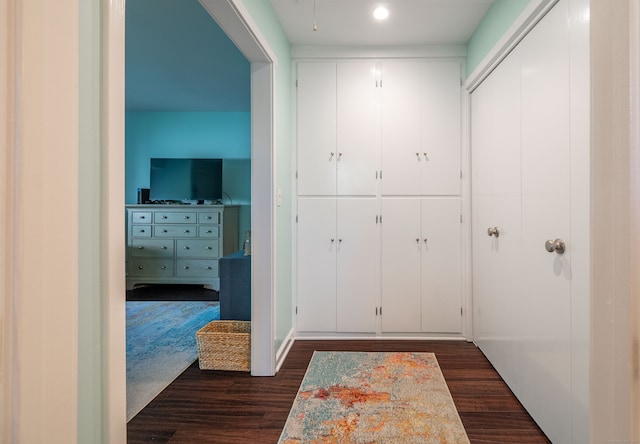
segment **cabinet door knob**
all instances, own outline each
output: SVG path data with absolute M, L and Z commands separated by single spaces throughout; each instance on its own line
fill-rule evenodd
M 499 236 L 500 232 L 498 228 L 499 227 L 489 227 L 487 230 L 488 237 L 489 236 L 495 236 L 497 239 Z
M 166 270 L 166 266 L 162 265 L 164 266 L 159 267 L 164 270 L 165 268 Z
M 546 251 L 551 252 L 549 253 L 555 252 L 559 254 L 564 254 L 565 250 L 566 250 L 566 246 L 565 242 L 561 239 L 556 239 L 554 240 L 547 240 L 545 243 L 545 247 Z
M 428 239 L 427 238 L 423 238 L 425 239 L 423 240 L 425 244 L 427 243 Z
M 142 267 L 144 266 L 140 265 L 139 264 L 138 269 L 142 270 L 144 268 Z
M 184 250 L 188 250 L 191 248 L 188 246 L 184 246 Z
M 206 249 L 208 250 L 212 250 L 212 247 L 211 246 L 207 246 Z
M 420 239 L 418 238 L 416 238 L 416 243 L 419 243 L 420 241 Z
M 329 161 L 331 161 L 335 154 L 332 152 L 331 151 Z
M 208 270 L 212 270 L 212 267 L 211 266 L 207 266 L 206 269 Z
M 144 246 L 140 245 L 141 246 L 138 246 L 139 251 L 140 250 L 144 249 Z
M 189 266 L 184 266 L 184 269 L 187 270 L 189 269 Z
M 191 231 L 189 230 L 184 230 L 184 233 L 188 233 Z
M 184 219 L 189 219 L 189 216 L 184 216 Z

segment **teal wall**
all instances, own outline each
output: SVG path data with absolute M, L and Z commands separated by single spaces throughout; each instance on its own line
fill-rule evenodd
M 250 230 L 251 176 L 250 146 L 251 136 L 251 117 L 249 112 L 127 112 L 125 124 L 125 144 L 126 148 L 125 167 L 125 197 L 126 203 L 132 204 L 137 202 L 137 188 L 149 188 L 150 158 L 155 157 L 200 158 L 223 158 L 223 191 L 227 195 L 223 200 L 224 204 L 240 204 L 239 241 L 243 239 L 244 230 Z
M 279 348 L 292 326 L 292 231 L 292 144 L 291 140 L 292 128 L 291 105 L 292 97 L 291 64 L 290 45 L 273 9 L 270 2 L 263 0 L 243 0 L 244 5 L 277 57 L 274 99 L 275 103 L 275 150 L 276 170 L 275 175 L 276 185 L 282 192 L 282 205 L 277 207 L 276 218 L 276 319 L 276 347 Z M 254 164 L 254 168 L 267 167 Z
M 467 60 L 466 64 L 467 72 L 467 76 L 473 72 L 483 59 L 500 39 L 525 8 L 529 4 L 531 0 L 496 0 L 490 8 L 467 43 Z

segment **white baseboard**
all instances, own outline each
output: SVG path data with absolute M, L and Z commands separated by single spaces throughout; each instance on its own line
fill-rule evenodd
M 292 328 L 285 338 L 282 344 L 276 353 L 276 367 L 275 372 L 277 373 L 281 367 L 285 360 L 292 346 L 295 341 L 293 334 L 294 332 Z

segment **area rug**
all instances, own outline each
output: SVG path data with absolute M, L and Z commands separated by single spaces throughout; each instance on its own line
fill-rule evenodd
M 126 304 L 126 330 L 127 422 L 131 419 L 190 365 L 197 359 L 196 331 L 213 320 L 220 318 L 219 302 L 129 301 Z
M 301 443 L 403 443 L 470 443 L 434 354 L 399 352 L 394 353 L 356 352 L 315 352 L 300 387 L 278 443 L 286 444 Z

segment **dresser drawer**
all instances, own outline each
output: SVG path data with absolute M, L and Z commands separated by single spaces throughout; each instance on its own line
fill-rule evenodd
M 173 267 L 174 261 L 170 259 L 137 258 L 132 261 L 131 276 L 141 277 L 139 276 L 150 277 L 167 277 L 172 276 L 174 272 Z
M 128 251 L 132 257 L 173 257 L 174 253 L 174 240 L 141 239 L 137 239 L 132 241 Z
M 200 225 L 202 226 L 198 226 L 198 237 L 203 238 L 216 238 L 220 237 L 220 227 L 218 226 L 206 226 Z
M 152 222 L 152 212 L 150 211 L 133 211 L 131 217 L 132 223 L 135 224 L 151 224 Z
M 159 223 L 180 224 L 193 224 L 197 223 L 197 212 L 160 211 L 156 211 L 154 217 L 154 221 L 157 225 Z
M 168 238 L 187 237 L 196 237 L 198 231 L 196 225 L 154 225 L 154 237 L 162 238 L 164 237 Z
M 176 241 L 176 256 L 183 257 L 218 258 L 220 254 L 219 241 L 218 239 L 197 239 L 189 240 L 185 239 Z
M 132 233 L 132 237 L 151 237 L 152 231 L 151 225 L 133 225 L 131 229 Z
M 196 276 L 199 277 L 215 278 L 219 276 L 218 269 L 218 260 L 194 259 L 178 259 L 176 262 L 176 275 L 180 277 Z
M 220 214 L 222 213 L 218 212 L 214 211 L 215 212 L 199 212 L 198 215 L 198 223 L 203 224 L 219 224 L 220 222 Z

